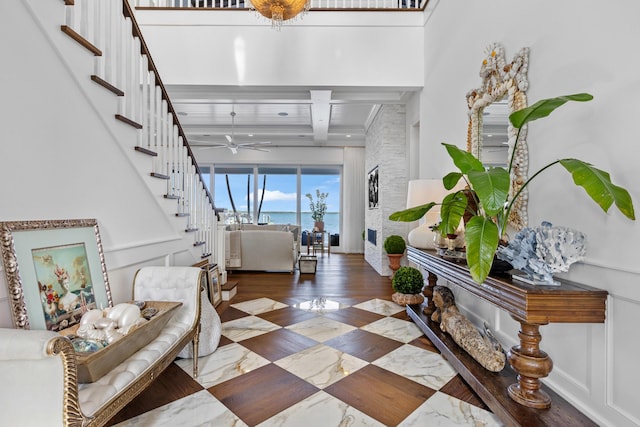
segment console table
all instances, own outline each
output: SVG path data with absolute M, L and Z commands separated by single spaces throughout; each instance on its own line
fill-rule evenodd
M 478 284 L 471 277 L 466 265 L 447 260 L 439 256 L 433 251 L 408 247 L 408 260 L 424 268 L 428 273 L 427 279 L 428 283 L 423 292 L 428 302 L 420 306 L 406 306 L 408 314 L 487 405 L 497 415 L 508 425 L 595 425 L 592 421 L 574 408 L 551 390 L 545 391 L 541 390 L 540 378 L 548 376 L 553 366 L 552 360 L 539 346 L 541 338 L 539 327 L 553 322 L 574 323 L 603 323 L 605 318 L 607 291 L 601 290 L 566 280 L 560 280 L 560 286 L 536 286 L 512 282 L 510 277 L 488 277 L 484 283 Z M 494 373 L 484 369 L 452 340 L 450 336 L 441 331 L 438 324 L 430 320 L 430 315 L 435 309 L 431 296 L 439 276 L 508 312 L 521 326 L 519 333 L 520 344 L 512 347 L 506 356 L 512 369 L 506 368 L 501 373 Z

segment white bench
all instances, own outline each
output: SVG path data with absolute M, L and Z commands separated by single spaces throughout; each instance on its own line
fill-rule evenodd
M 4 381 L 0 390 L 0 412 L 6 425 L 35 426 L 102 426 L 141 392 L 174 360 L 177 355 L 189 342 L 193 343 L 193 354 L 197 354 L 200 328 L 201 280 L 202 269 L 195 267 L 144 267 L 137 272 L 134 281 L 134 300 L 177 301 L 183 304 L 163 329 L 158 337 L 116 367 L 96 382 L 78 385 L 75 355 L 71 341 L 52 331 L 12 329 L 0 329 L 0 377 Z M 197 356 L 193 360 L 193 377 L 197 376 Z

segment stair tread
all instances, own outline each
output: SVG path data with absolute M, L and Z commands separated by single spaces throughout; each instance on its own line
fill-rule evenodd
M 231 290 L 237 286 L 238 285 L 238 281 L 236 280 L 228 280 L 226 283 L 221 286 L 221 288 L 223 291 L 227 291 Z
M 102 51 L 69 26 L 65 25 L 61 25 L 61 31 L 66 34 L 96 56 L 102 56 Z
M 162 174 L 153 172 L 149 174 L 151 175 L 149 176 L 156 178 L 167 180 L 171 179 L 170 178 L 169 176 Z
M 133 127 L 137 129 L 141 129 L 143 128 L 142 124 L 138 123 L 133 120 L 126 117 L 120 114 L 116 114 L 115 117 L 118 120 Z
M 110 83 L 103 79 L 99 76 L 95 75 L 91 75 L 91 80 L 110 91 L 116 95 L 119 96 L 124 96 L 124 92 Z
M 138 146 L 134 147 L 134 150 L 141 153 L 156 157 L 159 155 L 155 152 L 151 150 L 150 150 L 143 147 Z

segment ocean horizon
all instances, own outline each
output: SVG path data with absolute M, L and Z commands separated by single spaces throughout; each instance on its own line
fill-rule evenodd
M 259 219 L 259 223 L 280 224 L 287 224 L 296 225 L 296 212 L 261 212 Z M 327 212 L 324 217 L 324 229 L 331 234 L 339 234 L 340 217 L 338 212 Z M 314 221 L 311 216 L 311 212 L 301 212 L 301 231 L 312 230 L 314 226 Z

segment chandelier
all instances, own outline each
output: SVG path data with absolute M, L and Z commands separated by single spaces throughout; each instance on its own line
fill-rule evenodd
M 280 30 L 283 21 L 287 21 L 302 13 L 306 13 L 310 7 L 311 0 L 250 0 L 252 7 L 251 9 L 256 11 L 266 18 L 271 20 L 273 29 Z

